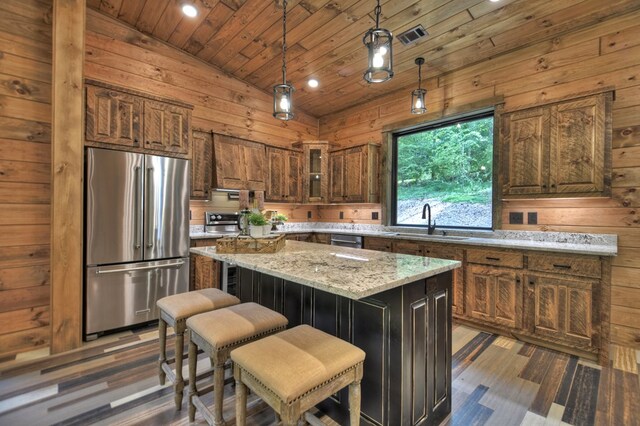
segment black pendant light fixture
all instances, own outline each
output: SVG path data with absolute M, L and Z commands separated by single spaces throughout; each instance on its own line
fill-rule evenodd
M 287 47 L 286 42 L 286 26 L 287 0 L 283 0 L 283 33 L 282 56 L 282 84 L 275 85 L 273 89 L 274 93 L 274 109 L 273 116 L 278 119 L 285 121 L 290 120 L 294 118 L 292 98 L 293 93 L 295 90 L 293 86 L 287 83 L 286 76 L 286 51 Z
M 427 112 L 426 106 L 425 102 L 426 90 L 421 88 L 421 68 L 425 61 L 423 57 L 415 58 L 415 62 L 418 67 L 418 88 L 412 92 L 411 109 L 411 114 L 422 114 Z
M 377 0 L 377 5 L 375 9 L 376 22 L 376 26 L 367 31 L 363 39 L 363 43 L 367 47 L 368 53 L 368 67 L 364 75 L 364 79 L 370 83 L 378 83 L 386 81 L 392 78 L 394 74 L 393 69 L 393 61 L 392 46 L 393 36 L 391 32 L 385 29 L 379 28 L 379 23 L 381 11 L 380 0 Z

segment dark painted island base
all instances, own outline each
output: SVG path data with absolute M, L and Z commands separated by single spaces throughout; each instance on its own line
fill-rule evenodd
M 452 272 L 446 272 L 427 279 L 420 280 L 359 300 L 350 299 L 247 269 L 238 268 L 238 296 L 242 302 L 253 301 L 281 313 L 289 319 L 289 327 L 307 324 L 352 343 L 366 352 L 362 385 L 361 424 L 393 426 L 403 425 L 437 425 L 451 412 L 451 292 Z M 348 393 L 344 390 L 321 403 L 318 407 L 340 424 L 348 424 Z

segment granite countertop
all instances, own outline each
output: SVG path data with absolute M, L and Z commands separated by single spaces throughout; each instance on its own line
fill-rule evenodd
M 318 223 L 313 222 L 286 224 L 279 233 L 308 233 L 312 232 L 367 236 L 424 242 L 433 242 L 472 246 L 521 249 L 525 250 L 607 256 L 615 256 L 617 252 L 617 235 L 526 231 L 452 231 L 443 236 L 441 230 L 437 230 L 435 235 L 427 235 L 425 229 L 394 227 L 389 227 L 378 225 L 361 225 L 330 223 Z M 192 239 L 216 238 L 203 231 L 203 226 L 193 226 L 190 235 Z
M 457 261 L 384 252 L 294 241 L 287 241 L 284 249 L 276 253 L 270 254 L 219 254 L 214 247 L 191 247 L 191 252 L 225 262 L 232 262 L 242 267 L 264 273 L 352 299 L 360 299 L 422 279 L 427 278 L 460 267 L 462 262 Z

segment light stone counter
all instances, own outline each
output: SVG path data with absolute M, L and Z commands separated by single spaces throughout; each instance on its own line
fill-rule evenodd
M 617 235 L 611 234 L 599 234 L 523 231 L 449 231 L 446 236 L 442 236 L 442 230 L 437 229 L 434 235 L 427 235 L 424 229 L 405 227 L 389 227 L 378 225 L 368 225 L 312 222 L 303 223 L 289 223 L 280 228 L 282 233 L 327 233 L 378 237 L 402 240 L 411 240 L 421 242 L 432 242 L 462 245 L 514 249 L 606 256 L 615 256 L 617 252 Z M 191 226 L 191 239 L 215 238 L 203 231 L 203 226 Z
M 457 261 L 415 256 L 294 241 L 287 241 L 284 249 L 274 254 L 219 254 L 214 247 L 205 247 L 191 248 L 192 253 L 213 258 L 220 261 L 236 263 L 240 267 L 256 271 L 356 300 L 445 272 L 460 267 L 462 262 Z

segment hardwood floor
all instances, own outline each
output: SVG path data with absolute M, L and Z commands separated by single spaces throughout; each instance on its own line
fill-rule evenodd
M 482 332 L 456 324 L 453 333 L 453 410 L 445 425 L 625 425 L 640 425 L 640 379 L 638 373 L 640 351 L 619 347 L 613 347 L 611 366 L 605 367 L 568 355 L 503 337 Z M 70 425 L 107 424 L 188 425 L 186 405 L 181 412 L 175 412 L 171 386 L 159 386 L 155 365 L 157 354 L 157 330 L 153 326 L 132 332 L 127 332 L 100 339 L 75 352 L 27 361 L 0 359 L 0 425 Z M 251 414 L 248 425 L 273 425 L 275 421 L 272 411 L 260 400 L 250 399 Z M 225 419 L 232 419 L 234 408 L 233 387 L 226 386 Z M 196 415 L 196 424 L 206 424 L 200 415 Z M 199 366 L 206 369 L 210 364 L 204 359 Z M 328 425 L 335 424 L 325 417 Z

